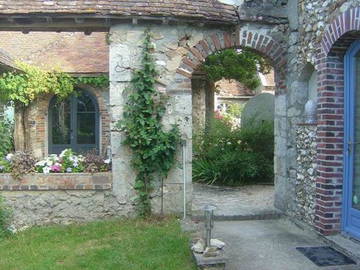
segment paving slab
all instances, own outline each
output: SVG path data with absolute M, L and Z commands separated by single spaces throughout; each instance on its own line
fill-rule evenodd
M 225 270 L 322 270 L 360 270 L 360 264 L 346 266 L 322 267 L 317 266 L 297 250 L 296 247 L 304 247 L 327 246 L 329 245 L 320 237 L 314 233 L 301 229 L 286 219 L 278 220 L 262 220 L 240 221 L 221 221 L 215 222 L 215 227 L 213 237 L 224 241 L 227 245 L 225 250 L 226 256 L 230 259 Z

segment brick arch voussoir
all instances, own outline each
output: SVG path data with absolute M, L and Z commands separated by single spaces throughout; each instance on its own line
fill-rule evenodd
M 285 49 L 279 43 L 269 36 L 257 31 L 241 30 L 234 33 L 225 32 L 215 33 L 208 37 L 200 41 L 193 47 L 188 48 L 189 52 L 188 55 L 183 58 L 179 67 L 177 73 L 187 78 L 191 78 L 194 71 L 198 69 L 208 56 L 219 51 L 230 48 L 236 48 L 247 47 L 252 49 L 269 59 L 275 70 L 277 88 L 280 92 L 285 91 L 285 67 L 287 62 Z
M 360 31 L 360 5 L 359 7 L 351 8 L 337 16 L 327 27 L 324 32 L 322 38 L 320 45 L 321 45 L 321 53 L 327 56 L 331 50 L 336 41 L 340 39 L 343 35 L 351 31 Z

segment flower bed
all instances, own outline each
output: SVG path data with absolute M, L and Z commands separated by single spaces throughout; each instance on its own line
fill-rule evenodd
M 11 173 L 16 178 L 20 178 L 24 175 L 35 172 L 47 174 L 52 173 L 94 173 L 110 171 L 111 167 L 111 162 L 109 159 L 105 160 L 100 156 L 93 152 L 88 152 L 85 156 L 77 155 L 70 149 L 66 149 L 59 155 L 53 154 L 40 161 L 36 161 L 34 157 L 30 153 L 22 152 L 17 152 L 14 154 L 10 153 L 5 158 L 0 160 L 0 173 Z
M 0 191 L 35 191 L 58 190 L 108 190 L 112 188 L 112 176 L 111 172 L 104 172 L 102 173 L 61 173 L 51 174 L 37 173 L 27 174 L 18 179 L 14 178 L 12 174 L 0 174 Z

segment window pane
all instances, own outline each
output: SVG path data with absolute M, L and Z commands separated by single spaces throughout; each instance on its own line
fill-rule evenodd
M 77 116 L 77 143 L 80 144 L 95 144 L 96 122 L 96 114 L 94 113 L 78 113 Z
M 70 105 L 70 101 L 68 98 L 67 100 L 60 102 L 55 102 L 54 107 L 52 113 L 52 143 L 55 144 L 70 144 L 71 132 L 71 122 Z
M 80 94 L 77 98 L 77 104 L 78 112 L 95 112 L 95 106 L 92 99 L 89 95 L 90 94 L 84 93 L 86 92 L 81 92 L 81 96 Z

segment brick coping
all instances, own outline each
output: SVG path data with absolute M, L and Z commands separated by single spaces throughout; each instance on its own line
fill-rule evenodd
M 299 123 L 296 125 L 301 126 L 316 126 L 319 124 L 315 123 Z
M 112 190 L 112 172 L 106 172 L 104 173 L 96 173 L 92 174 L 88 173 L 54 173 L 50 174 L 36 173 L 28 174 L 23 176 L 18 180 L 13 178 L 12 174 L 0 174 L 0 191 L 43 191 L 66 190 Z

